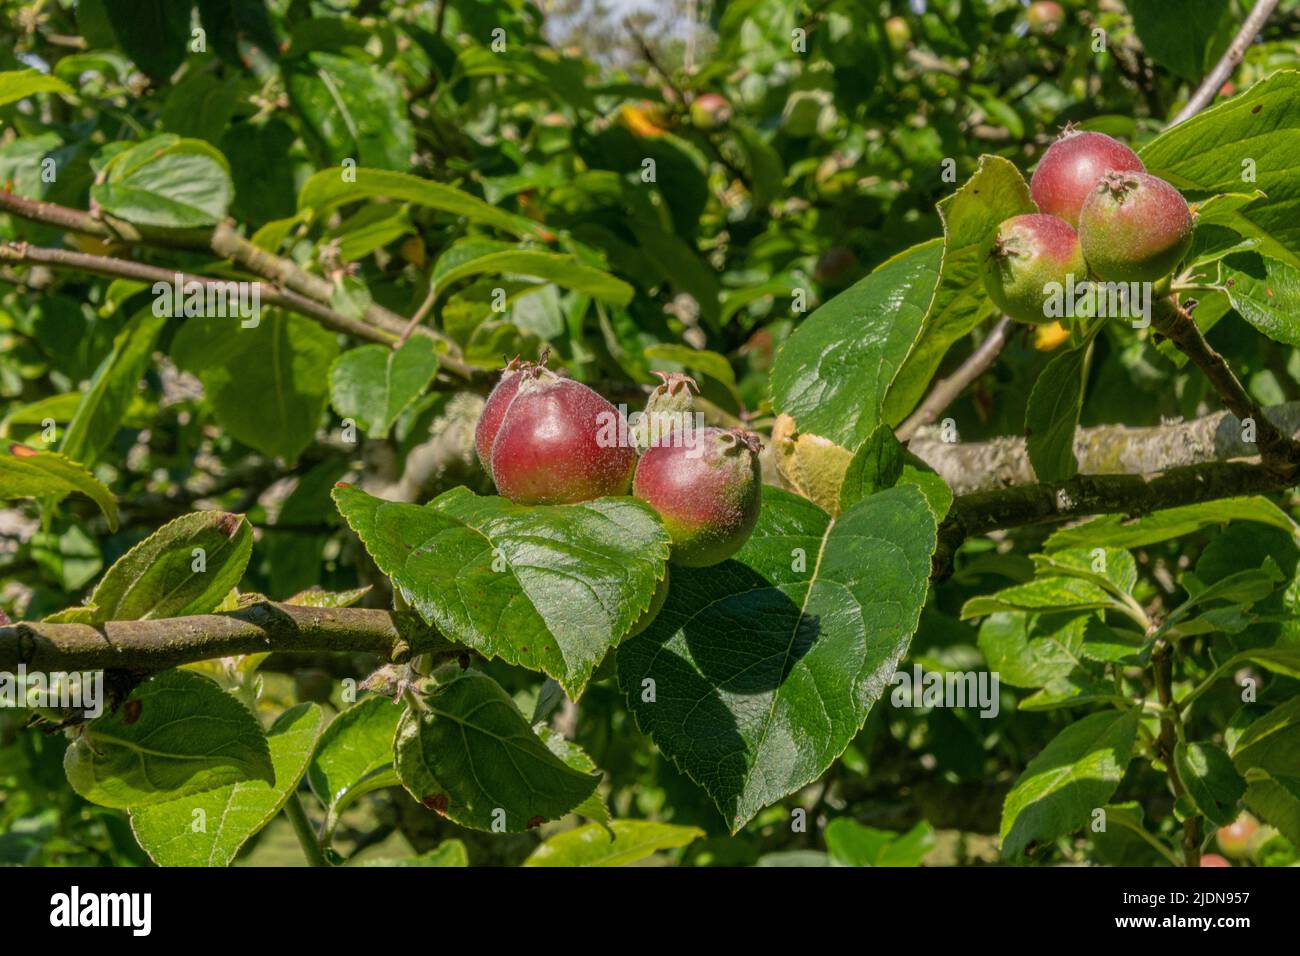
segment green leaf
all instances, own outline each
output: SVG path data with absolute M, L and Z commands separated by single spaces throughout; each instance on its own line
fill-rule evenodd
M 497 497 L 479 497 L 463 487 L 448 491 L 423 507 L 381 500 L 349 486 L 333 490 L 335 502 L 372 557 L 422 617 L 452 639 L 485 655 L 549 674 L 576 699 L 605 653 L 628 633 L 648 606 L 667 565 L 668 539 L 657 516 L 645 503 L 629 498 L 604 498 L 579 504 L 556 506 L 522 506 Z
M 1096 712 L 1072 724 L 1054 738 L 1028 765 L 1005 799 L 1001 826 L 1002 854 L 1008 858 L 1020 857 L 1032 846 L 1050 842 L 1087 824 L 1094 810 L 1106 804 L 1119 785 L 1132 754 L 1140 715 L 1137 710 Z
M 768 853 L 763 855 L 755 862 L 754 867 L 777 867 L 781 868 L 806 867 L 837 867 L 843 865 L 827 854 L 813 850 L 787 850 Z
M 164 134 L 132 146 L 114 155 L 91 188 L 91 198 L 103 211 L 133 224 L 163 228 L 186 229 L 214 226 L 225 217 L 233 195 L 229 166 L 221 153 L 207 142 Z
M 1038 377 L 1029 396 L 1025 422 L 1028 455 L 1038 480 L 1045 482 L 1062 482 L 1074 477 L 1078 472 L 1078 464 L 1074 451 L 1074 439 L 1082 408 L 1091 350 L 1090 343 L 1083 347 L 1069 350 L 1053 358 Z
M 257 328 L 242 328 L 234 319 L 211 317 L 187 318 L 173 341 L 171 353 L 177 364 L 199 376 L 220 425 L 239 441 L 269 456 L 280 456 L 292 464 L 313 439 L 328 401 L 328 372 L 339 351 L 337 336 L 308 319 L 276 310 L 264 310 Z
M 403 173 L 360 167 L 355 170 L 355 181 L 346 181 L 342 170 L 337 168 L 323 170 L 313 175 L 303 186 L 298 198 L 298 210 L 312 210 L 318 217 L 341 204 L 377 199 L 386 199 L 408 202 L 492 226 L 522 238 L 538 238 L 540 227 L 530 219 L 502 211 L 478 198 L 453 187 Z
M 1236 654 L 1219 669 L 1230 674 L 1239 665 L 1248 662 L 1254 662 L 1268 670 L 1300 680 L 1300 646 L 1288 644 L 1281 644 L 1270 647 L 1252 648 Z
M 1002 611 L 1082 611 L 1115 607 L 1117 600 L 1097 584 L 1074 577 L 1053 576 L 1036 578 L 1032 581 L 1004 589 L 992 595 L 978 596 L 967 601 L 961 612 L 962 621 Z
M 76 96 L 75 90 L 66 83 L 54 76 L 40 72 L 37 68 L 17 71 L 0 72 L 0 107 L 31 96 L 42 93 L 56 93 L 67 96 Z
M 1237 27 L 1230 0 L 1128 0 L 1126 5 L 1133 18 L 1134 29 L 1147 56 L 1182 79 L 1195 83 L 1200 81 L 1227 47 Z
M 267 0 L 197 0 L 201 21 L 215 50 L 231 67 L 238 68 L 243 65 L 239 49 L 240 42 L 257 47 L 260 53 L 275 57 L 279 43 L 268 14 Z
M 756 531 L 732 560 L 707 569 L 674 568 L 672 585 L 663 608 L 645 632 L 625 642 L 617 655 L 618 678 L 639 725 L 674 763 L 707 791 L 735 833 L 764 807 L 817 779 L 847 747 L 886 688 L 916 628 L 925 599 L 936 536 L 936 520 L 919 489 L 899 486 L 863 499 L 834 521 L 809 501 L 768 486 Z
M 614 820 L 607 829 L 596 823 L 587 824 L 553 836 L 537 847 L 522 865 L 529 867 L 569 867 L 584 866 L 603 867 L 624 866 L 640 862 L 658 852 L 684 847 L 705 835 L 703 831 L 695 827 L 669 824 L 646 820 Z
M 94 500 L 107 519 L 110 531 L 117 531 L 118 511 L 116 497 L 83 466 L 54 452 L 39 452 L 20 444 L 10 444 L 7 454 L 0 454 L 0 500 L 22 497 L 29 497 L 58 500 L 73 492 L 79 492 Z
M 87 465 L 92 465 L 114 437 L 151 359 L 154 344 L 167 320 L 166 316 L 155 316 L 150 308 L 139 310 L 115 338 L 112 352 L 101 362 L 64 435 L 59 451 L 69 458 Z
M 730 362 L 722 355 L 716 352 L 700 349 L 678 343 L 661 343 L 646 347 L 643 353 L 648 362 L 671 362 L 705 374 L 727 386 L 734 391 L 735 375 Z
M 335 821 L 344 810 L 363 794 L 399 784 L 394 765 L 393 743 L 398 724 L 404 711 L 400 703 L 381 695 L 365 697 L 335 717 L 321 736 L 307 773 L 307 779 L 313 792 L 327 810 L 330 823 Z
M 1237 96 L 1224 101 L 1161 134 L 1138 153 L 1150 172 L 1182 190 L 1206 193 L 1238 192 L 1243 186 L 1244 161 L 1250 160 L 1257 180 L 1250 185 L 1268 196 L 1240 213 L 1258 232 L 1300 254 L 1300 218 L 1294 214 L 1300 199 L 1300 178 L 1293 175 L 1294 157 L 1300 153 L 1300 72 L 1284 71 L 1273 74 Z
M 242 846 L 276 816 L 293 795 L 305 771 L 325 719 L 318 705 L 306 702 L 283 712 L 266 735 L 274 771 L 274 784 L 252 779 L 162 803 L 133 808 L 130 812 L 131 827 L 141 847 L 160 866 L 230 866 Z
M 1213 743 L 1179 742 L 1175 745 L 1174 757 L 1179 776 L 1191 799 L 1205 817 L 1217 826 L 1227 826 L 1235 820 L 1238 814 L 1238 805 L 1247 787 L 1227 753 Z
M 418 856 L 395 860 L 382 858 L 361 860 L 354 863 L 350 861 L 348 865 L 371 867 L 467 867 L 469 863 L 467 849 L 462 841 L 455 839 L 443 840 L 436 848 Z
M 183 62 L 190 37 L 191 4 L 174 0 L 99 0 L 117 42 L 143 72 L 156 81 L 165 82 Z
M 527 276 L 543 280 L 564 288 L 583 293 L 616 306 L 626 306 L 632 299 L 634 292 L 632 286 L 604 271 L 580 263 L 571 255 L 553 252 L 514 248 L 489 252 L 466 258 L 454 266 L 443 270 L 435 278 L 441 288 L 461 279 L 483 274 Z
M 568 766 L 583 773 L 600 773 L 595 763 L 582 747 L 544 723 L 535 723 L 533 730 L 548 748 Z M 574 812 L 601 825 L 607 825 L 611 819 L 611 814 L 600 792 L 594 792 L 584 802 L 576 807 Z
M 859 501 L 877 492 L 894 486 L 902 476 L 907 453 L 889 426 L 882 424 L 876 428 L 854 454 L 846 470 L 840 493 L 840 512 L 846 511 Z
M 1249 193 L 1220 193 L 1197 205 L 1196 230 L 1193 246 L 1188 258 L 1190 264 L 1202 264 L 1217 261 L 1235 252 L 1255 250 L 1267 259 L 1279 260 L 1293 267 L 1300 268 L 1300 254 L 1287 247 L 1260 225 L 1244 215 L 1246 210 L 1258 203 L 1266 202 L 1267 198 L 1263 192 L 1256 190 Z M 1205 308 L 1207 302 L 1203 298 L 1197 308 L 1198 313 Z M 1197 315 L 1198 325 L 1203 320 Z
M 978 644 L 991 672 L 1000 674 L 1000 681 L 1012 687 L 1037 688 L 1066 677 L 1077 667 L 1089 617 L 1075 613 L 1029 615 L 999 611 L 989 615 L 980 626 Z
M 409 168 L 415 148 L 414 131 L 407 114 L 404 91 L 396 76 L 386 70 L 333 53 L 317 51 L 297 59 L 285 69 L 285 85 L 294 108 L 330 163 L 342 163 L 349 158 L 358 165 L 393 170 Z
M 419 801 L 442 812 L 454 822 L 471 828 L 499 832 L 519 832 L 568 814 L 593 794 L 600 777 L 574 770 L 553 754 L 531 730 L 507 693 L 494 680 L 476 671 L 456 672 L 403 715 L 395 739 L 396 766 L 404 787 Z
M 133 808 L 166 802 L 248 780 L 276 781 L 268 743 L 255 717 L 237 699 L 221 690 L 216 683 L 189 671 L 173 670 L 160 673 L 135 689 L 119 710 L 89 722 L 64 753 L 64 768 L 72 788 L 89 801 L 108 807 Z
M 1300 270 L 1294 265 L 1248 252 L 1227 256 L 1221 263 L 1221 279 L 1231 303 L 1241 316 L 1261 333 L 1276 341 L 1293 346 L 1300 346 Z
M 1261 495 L 1226 499 L 1172 508 L 1137 518 L 1127 519 L 1121 515 L 1100 516 L 1070 528 L 1058 530 L 1049 537 L 1045 545 L 1048 550 L 1109 546 L 1115 548 L 1139 548 L 1193 534 L 1207 527 L 1223 525 L 1233 521 L 1252 521 L 1280 528 L 1300 543 L 1300 527 L 1273 502 Z
M 404 205 L 378 204 L 362 207 L 341 224 L 337 230 L 339 259 L 346 262 L 356 262 L 401 237 L 415 231 L 408 208 Z
M 1095 548 L 1091 549 L 1068 549 L 1042 554 L 1034 554 L 1031 559 L 1037 574 L 1047 577 L 1056 575 L 1077 578 L 1097 585 L 1121 600 L 1132 593 L 1138 582 L 1136 561 L 1128 551 L 1112 548 Z
M 113 564 L 90 596 L 87 623 L 121 620 L 150 620 L 211 613 L 240 581 L 252 553 L 253 531 L 245 516 L 216 511 L 191 512 L 171 521 L 130 550 Z M 202 570 L 195 570 L 196 550 L 202 551 Z
M 922 325 L 937 282 L 942 256 L 942 243 L 935 239 L 914 247 L 890 259 L 865 278 L 814 311 L 803 320 L 776 355 L 771 382 L 774 409 L 795 418 L 800 431 L 816 434 L 847 448 L 858 448 L 881 422 L 885 396 Z
M 939 278 L 921 326 L 902 365 L 888 387 L 882 418 L 891 424 L 902 422 L 921 398 L 951 345 L 972 331 L 993 310 L 983 286 L 981 257 L 988 238 L 1005 219 L 1036 211 L 1020 171 L 1005 158 L 983 155 L 977 172 L 957 192 L 940 201 L 937 208 L 944 224 L 945 236 Z
M 69 421 L 75 413 L 84 396 L 79 392 L 64 392 L 26 404 L 14 404 L 0 420 L 0 436 L 6 437 L 12 435 L 14 430 L 13 426 L 43 426 L 47 418 L 57 423 Z
M 330 387 L 333 406 L 340 416 L 353 419 L 373 438 L 383 438 L 404 410 L 426 390 L 436 375 L 438 360 L 432 339 L 424 336 L 414 336 L 396 350 L 380 345 L 368 345 L 349 349 L 334 362 L 330 370 Z
M 838 817 L 827 824 L 824 834 L 828 851 L 838 862 L 850 866 L 893 867 L 918 867 L 937 843 L 933 827 L 923 820 L 905 834 L 868 827 L 848 817 Z
M 1162 630 L 1171 627 L 1189 616 L 1191 611 L 1211 603 L 1221 601 L 1233 605 L 1248 607 L 1271 595 L 1283 577 L 1272 557 L 1266 557 L 1261 568 L 1248 569 L 1230 574 L 1195 592 L 1183 603 L 1169 612 L 1162 625 Z
M 224 131 L 240 102 L 240 92 L 238 80 L 234 78 L 220 78 L 210 73 L 191 73 L 170 91 L 160 113 L 159 119 L 164 130 L 185 137 L 196 138 L 219 146 Z
M 1261 818 L 1275 827 L 1293 844 L 1300 846 L 1300 753 L 1300 697 L 1293 697 L 1251 723 L 1241 735 L 1232 751 L 1234 765 L 1247 782 L 1245 801 L 1248 807 Z
M 1116 697 L 1113 685 L 1105 682 L 1101 676 L 1081 667 L 1077 667 L 1064 677 L 1053 677 L 1042 688 L 1019 703 L 1019 709 L 1026 711 L 1045 711 L 1088 704 L 1114 703 Z

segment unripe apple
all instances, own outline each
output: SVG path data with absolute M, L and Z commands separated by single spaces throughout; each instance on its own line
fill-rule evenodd
M 1170 274 L 1186 254 L 1192 243 L 1194 222 L 1189 206 L 1178 190 L 1163 180 L 1145 173 L 1112 172 L 1103 177 L 1083 207 L 1079 225 L 1079 239 L 1089 267 L 1097 278 L 1108 281 L 1156 281 Z
M 885 20 L 884 25 L 884 30 L 890 46 L 895 52 L 904 52 L 912 43 L 912 33 L 906 20 L 896 15 Z
M 1236 859 L 1248 859 L 1255 848 L 1254 843 L 1259 827 L 1257 819 L 1247 812 L 1243 812 L 1233 823 L 1219 829 L 1216 836 L 1216 843 L 1226 856 Z
M 1027 7 L 1026 18 L 1030 31 L 1035 34 L 1046 35 L 1051 35 L 1061 28 L 1065 22 L 1066 15 L 1061 5 L 1053 0 L 1036 0 Z
M 1005 314 L 1020 322 L 1038 324 L 1055 321 L 1046 313 L 1045 304 L 1052 293 L 1059 295 L 1073 274 L 1075 284 L 1087 280 L 1088 272 L 1078 237 L 1073 228 L 1062 219 L 1041 213 L 1017 216 L 1003 222 L 988 242 L 983 259 L 984 285 L 990 297 Z M 1057 284 L 1057 289 L 1048 289 L 1051 283 Z
M 586 385 L 560 377 L 542 367 L 524 371 L 492 445 L 491 472 L 499 493 L 520 504 L 565 504 L 628 493 L 637 462 L 636 452 L 627 439 L 627 426 L 619 410 Z
M 732 116 L 732 108 L 727 99 L 719 94 L 710 92 L 700 95 L 690 105 L 690 118 L 695 128 L 702 131 L 716 131 L 728 125 Z
M 1199 867 L 1231 867 L 1232 864 L 1222 856 L 1215 854 L 1201 854 Z
M 491 455 L 492 447 L 509 405 L 514 398 L 521 380 L 521 373 L 528 369 L 537 367 L 534 363 L 516 357 L 507 363 L 497 384 L 489 395 L 482 409 L 475 431 L 475 441 L 478 458 L 484 469 L 491 474 Z
M 679 445 L 657 445 L 647 449 L 637 466 L 633 493 L 658 511 L 671 538 L 671 560 L 687 567 L 701 567 L 719 563 L 734 554 L 748 538 L 757 522 L 761 501 L 760 446 L 757 436 L 742 429 L 705 428 L 696 432 L 693 441 Z
M 1103 176 L 1110 171 L 1145 172 L 1145 167 L 1135 153 L 1119 141 L 1100 133 L 1067 129 L 1046 152 L 1033 173 L 1030 184 L 1032 197 L 1041 212 L 1059 217 L 1077 228 L 1082 207 Z

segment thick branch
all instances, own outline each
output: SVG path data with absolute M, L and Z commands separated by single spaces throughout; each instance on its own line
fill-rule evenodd
M 18 265 L 41 265 L 60 270 L 69 270 L 111 278 L 128 279 L 152 284 L 162 282 L 170 286 L 177 280 L 183 284 L 200 283 L 206 286 L 225 286 L 236 280 L 195 275 L 133 261 L 66 250 L 32 246 L 26 243 L 0 242 L 0 260 Z M 279 288 L 272 284 L 259 282 L 259 297 L 263 304 L 280 307 L 310 318 L 327 328 L 381 344 L 391 344 L 395 337 L 365 323 L 349 318 L 303 296 Z
M 1080 475 L 1066 482 L 1029 484 L 992 491 L 976 492 L 958 497 L 953 508 L 952 523 L 958 525 L 964 536 L 977 535 L 991 531 L 1103 514 L 1141 515 L 1174 507 L 1234 497 L 1284 490 L 1290 484 L 1262 465 L 1243 462 L 1226 462 L 1197 465 L 1154 474 Z
M 359 608 L 322 608 L 263 602 L 232 612 L 156 620 L 110 622 L 96 625 L 31 622 L 0 627 L 0 670 L 13 671 L 20 665 L 45 672 L 108 669 L 148 673 L 202 660 L 257 652 L 317 651 L 374 653 L 387 659 L 402 658 L 412 653 L 455 651 L 457 647 L 411 614 Z
M 1211 103 L 1222 86 L 1242 59 L 1246 51 L 1278 4 L 1278 0 L 1256 0 L 1255 6 L 1245 20 L 1241 28 L 1217 64 L 1205 78 L 1186 104 L 1172 120 L 1170 126 L 1178 125 L 1195 115 Z
M 1083 475 L 1137 475 L 1168 471 L 1176 468 L 1252 458 L 1260 453 L 1257 445 L 1243 441 L 1242 423 L 1231 412 L 1221 411 L 1194 420 L 1149 427 L 1102 426 L 1076 430 L 1074 449 Z M 988 442 L 948 443 L 936 439 L 933 429 L 922 430 L 909 444 L 909 450 L 935 469 L 959 496 L 1035 483 L 1036 479 L 1027 455 L 1024 438 L 998 438 Z M 1263 412 L 1280 429 L 1291 436 L 1300 433 L 1300 401 L 1270 407 Z

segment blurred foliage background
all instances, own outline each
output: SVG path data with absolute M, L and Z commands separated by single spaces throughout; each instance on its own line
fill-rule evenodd
M 1140 144 L 1160 130 L 1226 47 L 1250 4 L 1241 0 L 1109 0 L 1025 5 L 1015 0 L 331 0 L 152 1 L 114 28 L 120 0 L 2 0 L 0 70 L 47 69 L 77 88 L 76 105 L 49 96 L 41 110 L 0 105 L 0 182 L 21 194 L 85 209 L 99 160 L 117 144 L 164 131 L 208 141 L 227 157 L 235 190 L 231 213 L 248 235 L 406 316 L 416 312 L 435 273 L 476 231 L 445 213 L 401 204 L 370 204 L 307 226 L 294 199 L 312 172 L 348 159 L 454 184 L 541 226 L 543 242 L 611 272 L 636 289 L 623 306 L 544 282 L 507 283 L 509 310 L 492 312 L 490 280 L 459 282 L 432 317 L 485 375 L 470 385 L 447 379 L 402 415 L 390 437 L 355 448 L 339 442 L 340 420 L 317 395 L 318 425 L 301 455 L 281 458 L 233 438 L 193 377 L 164 359 L 136 393 L 98 469 L 114 481 L 125 506 L 118 533 L 87 534 L 97 519 L 75 500 L 44 524 L 19 511 L 0 511 L 0 604 L 12 619 L 36 617 L 78 602 L 99 572 L 161 522 L 198 506 L 248 513 L 259 530 L 247 587 L 280 599 L 306 588 L 381 584 L 341 529 L 327 491 L 360 462 L 372 487 L 419 501 L 458 483 L 485 488 L 468 443 L 479 401 L 502 357 L 550 347 L 553 364 L 613 395 L 636 396 L 657 368 L 696 375 L 718 418 L 769 428 L 767 382 L 773 354 L 803 316 L 900 250 L 942 232 L 934 206 L 993 152 L 1027 169 L 1068 122 Z M 992 862 L 1001 801 L 1010 783 L 1068 715 L 1018 712 L 1008 687 L 996 720 L 965 711 L 875 707 L 861 735 L 825 777 L 731 838 L 708 800 L 637 732 L 613 681 L 605 678 L 564 719 L 605 774 L 614 815 L 699 825 L 710 835 L 678 854 L 684 864 L 826 863 L 825 819 L 843 816 L 842 845 L 892 847 L 897 862 Z M 64 273 L 18 283 L 0 273 L 0 435 L 25 439 L 46 416 L 62 422 L 126 318 L 109 281 Z M 0 711 L 0 863 L 143 864 L 122 814 L 85 804 L 63 784 L 62 737 L 25 730 L 15 714 Z M 1100 341 L 1083 423 L 1150 424 L 1203 407 L 1204 387 L 1139 340 L 1116 335 Z M 974 630 L 956 618 L 965 598 L 1025 576 L 1035 531 L 968 545 L 956 575 L 936 590 L 911 654 L 929 668 L 983 669 Z M 368 797 L 347 821 L 342 842 L 388 857 L 463 837 L 472 863 L 518 862 L 539 837 L 466 834 L 390 789 Z M 1050 356 L 1020 329 L 998 363 L 950 410 L 965 441 L 1020 432 L 1029 387 Z M 1213 334 L 1263 402 L 1300 398 L 1297 353 L 1223 321 Z M 364 675 L 372 661 L 274 656 L 265 667 L 263 706 L 273 710 L 301 698 L 339 703 L 339 678 Z M 1232 82 L 1238 86 L 1299 61 L 1300 2 L 1285 0 Z M 1118 832 L 1043 849 L 1043 861 L 1158 862 L 1147 844 Z M 1187 566 L 1203 543 L 1194 538 L 1140 555 L 1149 595 L 1159 593 L 1160 568 Z M 295 862 L 298 853 L 282 820 L 257 837 L 248 862 Z M 1162 780 L 1135 775 L 1120 793 L 1173 822 Z M 0 218 L 0 236 L 64 243 L 58 231 Z M 525 702 L 536 690 L 533 676 L 494 665 L 491 672 Z M 212 257 L 192 252 L 166 261 L 203 271 Z M 969 355 L 979 336 L 955 347 L 940 375 Z M 58 181 L 42 182 L 39 159 L 58 156 Z M 206 49 L 188 49 L 195 25 L 206 28 Z M 793 808 L 807 809 L 807 828 L 790 828 Z M 720 94 L 714 109 L 690 108 L 705 94 Z

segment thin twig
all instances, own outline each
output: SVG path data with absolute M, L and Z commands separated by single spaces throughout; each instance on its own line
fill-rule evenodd
M 133 280 L 151 284 L 164 283 L 170 286 L 177 281 L 183 286 L 195 283 L 205 286 L 224 287 L 234 284 L 237 280 L 198 275 L 113 257 L 33 246 L 23 242 L 0 242 L 0 260 L 18 265 L 39 265 L 58 270 L 70 270 L 109 278 Z M 259 299 L 262 304 L 279 307 L 307 317 L 332 330 L 353 335 L 364 340 L 387 344 L 393 341 L 393 335 L 366 323 L 355 320 L 295 293 L 259 281 Z
M 1226 407 L 1242 422 L 1253 422 L 1259 451 L 1265 466 L 1271 468 L 1284 478 L 1294 478 L 1300 469 L 1300 444 L 1280 430 L 1265 414 L 1263 408 L 1254 401 L 1224 359 L 1208 342 L 1188 312 L 1170 298 L 1163 298 L 1156 303 L 1152 316 L 1152 329 L 1166 337 L 1195 364 L 1210 382 Z
M 426 296 L 403 330 L 394 344 L 394 348 L 400 348 L 407 340 L 413 331 L 419 327 L 432 309 L 437 297 L 437 284 L 431 281 Z
M 309 865 L 313 867 L 325 867 L 329 865 L 324 855 L 322 847 L 310 822 L 296 790 L 289 797 L 284 806 L 284 812 L 292 824 L 296 836 Z
M 1180 711 L 1175 705 L 1173 695 L 1173 648 L 1163 636 L 1156 643 L 1152 653 L 1151 660 L 1158 699 L 1161 706 L 1160 729 L 1157 746 L 1161 760 L 1165 764 L 1168 781 L 1175 798 L 1181 798 L 1186 792 L 1175 758 L 1175 750 L 1183 733 Z M 1200 832 L 1199 819 L 1194 815 L 1190 815 L 1183 821 L 1184 835 L 1182 843 L 1185 867 L 1198 867 L 1200 862 Z
M 994 362 L 1009 338 L 1012 325 L 1012 319 L 1003 317 L 993 328 L 979 346 L 953 374 L 939 381 L 922 403 L 896 430 L 897 439 L 904 442 L 910 439 L 918 429 L 933 422 L 951 402 L 955 400 L 967 386 L 986 371 Z
M 28 199 L 0 189 L 0 210 L 24 219 L 109 241 L 147 245 L 168 250 L 209 251 L 277 284 L 283 294 L 295 294 L 325 307 L 332 301 L 334 285 L 325 278 L 308 273 L 291 260 L 261 249 L 238 233 L 229 223 L 222 223 L 211 230 L 180 233 L 162 233 L 136 227 L 128 223 L 51 203 Z M 349 319 L 357 329 L 363 324 L 373 326 L 373 330 L 361 336 L 367 340 L 391 343 L 401 335 L 408 323 L 405 318 L 373 302 L 364 313 L 364 324 Z M 472 380 L 482 372 L 461 360 L 459 347 L 452 339 L 427 326 L 419 330 L 446 347 L 439 357 L 441 366 L 463 379 Z M 294 308 L 301 313 L 321 321 L 328 313 L 318 311 L 313 313 Z M 339 315 L 329 308 L 328 315 Z
M 1245 53 L 1277 6 L 1279 0 L 1258 0 L 1222 57 L 1170 123 L 1170 127 L 1180 124 L 1198 113 L 1212 102 L 1220 89 L 1244 57 Z

